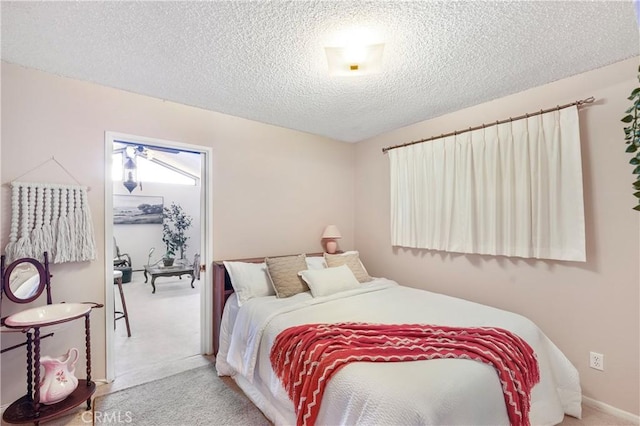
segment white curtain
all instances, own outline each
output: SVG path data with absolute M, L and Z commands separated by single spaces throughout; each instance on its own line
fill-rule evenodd
M 454 252 L 579 261 L 586 261 L 583 193 L 579 126 L 577 106 L 431 141 L 389 150 L 391 197 L 391 245 Z

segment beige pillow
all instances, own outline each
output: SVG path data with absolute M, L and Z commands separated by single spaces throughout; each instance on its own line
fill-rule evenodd
M 265 261 L 267 266 L 267 270 L 275 291 L 278 298 L 285 298 L 310 290 L 307 285 L 298 274 L 299 272 L 307 269 L 307 265 L 305 259 L 305 254 L 295 256 L 286 256 L 274 258 L 266 258 Z
M 343 265 L 346 265 L 350 268 L 354 275 L 360 283 L 371 281 L 373 277 L 370 277 L 359 259 L 359 252 L 349 252 L 351 253 L 337 254 L 332 254 L 324 253 L 324 257 L 328 267 L 335 267 Z

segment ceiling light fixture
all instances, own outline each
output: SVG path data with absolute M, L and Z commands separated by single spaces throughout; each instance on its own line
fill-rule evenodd
M 124 156 L 123 173 L 123 185 L 130 193 L 138 186 L 137 177 L 137 166 L 135 160 L 135 153 L 134 156 L 130 157 L 126 155 Z
M 142 191 L 142 183 L 138 182 L 137 173 L 137 156 L 144 154 L 145 150 L 143 146 L 134 146 L 128 145 L 123 152 L 123 186 L 131 193 L 138 185 Z
M 380 71 L 382 63 L 382 59 L 384 48 L 384 43 L 379 44 L 365 45 L 359 45 L 353 44 L 342 47 L 325 47 L 329 72 L 330 76 L 352 76 L 372 74 Z

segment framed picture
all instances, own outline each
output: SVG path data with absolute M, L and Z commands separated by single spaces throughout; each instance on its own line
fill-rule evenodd
M 113 200 L 113 222 L 115 225 L 128 224 L 163 224 L 163 196 L 157 196 L 120 195 L 114 195 Z

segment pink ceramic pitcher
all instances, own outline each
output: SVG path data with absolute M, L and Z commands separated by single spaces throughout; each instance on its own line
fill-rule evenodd
M 45 370 L 43 379 L 40 384 L 40 403 L 47 404 L 54 404 L 63 400 L 77 388 L 78 384 L 78 379 L 74 376 L 75 368 L 79 355 L 77 348 L 71 348 L 66 354 L 58 357 L 51 357 L 47 356 L 41 357 L 40 362 Z

